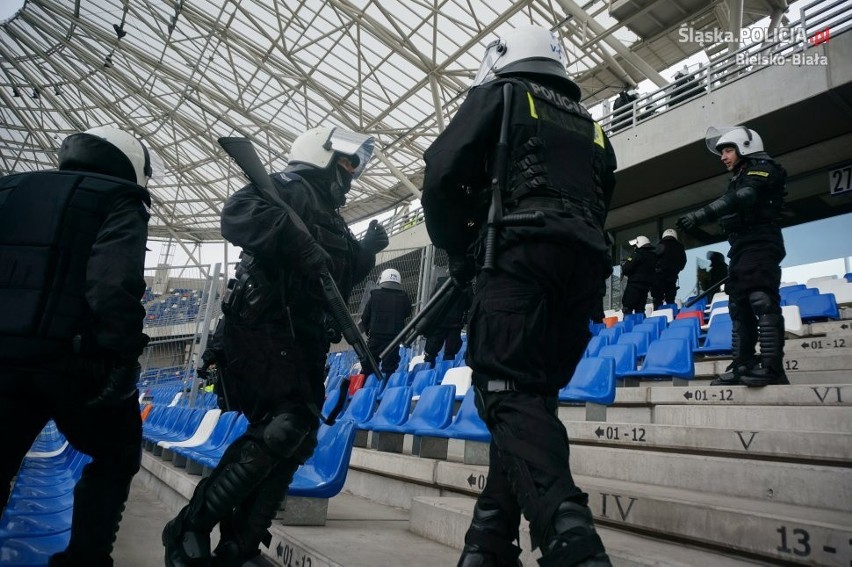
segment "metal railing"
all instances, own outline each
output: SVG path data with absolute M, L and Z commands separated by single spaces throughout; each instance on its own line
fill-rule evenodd
M 842 0 L 817 0 L 802 8 L 800 20 L 783 29 L 787 32 L 773 35 L 745 46 L 733 53 L 715 59 L 708 64 L 699 66 L 698 70 L 679 78 L 671 84 L 640 96 L 633 101 L 603 116 L 598 122 L 610 135 L 624 131 L 707 93 L 768 67 L 787 64 L 801 64 L 808 49 L 827 41 L 852 27 L 852 3 Z

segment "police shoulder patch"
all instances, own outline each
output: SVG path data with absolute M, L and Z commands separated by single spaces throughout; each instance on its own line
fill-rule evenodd
M 753 171 L 748 171 L 747 175 L 750 176 L 752 175 L 764 177 L 769 177 L 770 173 L 765 171 L 751 170 Z
M 604 136 L 602 128 L 598 122 L 594 122 L 595 131 L 594 132 L 594 143 L 598 145 L 602 148 L 606 147 L 604 141 Z

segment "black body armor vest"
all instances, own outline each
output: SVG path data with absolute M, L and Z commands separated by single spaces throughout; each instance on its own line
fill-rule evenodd
M 70 351 L 73 336 L 85 333 L 91 321 L 91 313 L 85 297 L 87 263 L 100 228 L 117 199 L 127 195 L 139 196 L 140 202 L 150 203 L 147 191 L 138 185 L 109 176 L 68 171 L 49 171 L 12 175 L 0 179 L 0 358 L 17 358 L 39 356 Z

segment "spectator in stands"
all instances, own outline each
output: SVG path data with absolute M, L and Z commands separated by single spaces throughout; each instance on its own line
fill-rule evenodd
M 677 284 L 679 275 L 685 266 L 687 261 L 684 245 L 679 242 L 677 232 L 673 229 L 666 229 L 662 238 L 655 248 L 656 264 L 654 279 L 651 289 L 652 300 L 655 310 L 663 304 L 674 304 L 678 288 Z
M 622 295 L 622 308 L 624 314 L 639 313 L 644 313 L 650 289 L 654 282 L 656 274 L 657 258 L 654 247 L 646 236 L 639 235 L 628 243 L 635 247 L 633 251 L 621 265 L 622 277 L 627 277 L 627 282 Z
M 742 126 L 708 129 L 706 140 L 709 149 L 720 156 L 727 170 L 733 173 L 725 194 L 718 199 L 678 220 L 679 229 L 688 230 L 717 218 L 731 246 L 728 255 L 731 261 L 726 291 L 730 297 L 729 308 L 733 326 L 733 361 L 729 372 L 716 379 L 714 384 L 758 386 L 773 384 L 789 384 L 783 367 L 784 326 L 779 291 L 781 273 L 780 264 L 786 253 L 778 221 L 784 203 L 786 171 L 765 152 L 761 137 L 755 131 Z M 759 340 L 761 355 L 755 357 L 755 345 Z
M 406 319 L 410 316 L 412 304 L 409 295 L 402 289 L 400 273 L 395 269 L 389 268 L 382 271 L 379 281 L 379 286 L 370 292 L 361 317 L 361 323 L 368 336 L 368 347 L 374 358 L 380 366 L 384 377 L 388 377 L 396 371 L 400 361 L 399 349 L 391 350 L 384 359 L 379 356 L 404 327 Z
M 613 134 L 631 125 L 633 120 L 632 114 L 633 110 L 633 103 L 639 97 L 635 94 L 626 90 L 622 90 L 616 99 L 613 104 L 613 115 L 610 129 Z
M 146 287 L 143 272 L 150 200 L 146 186 L 152 172 L 147 148 L 132 135 L 112 127 L 99 127 L 65 137 L 58 153 L 59 169 L 11 175 L 0 179 L 0 373 L 0 422 L 4 453 L 0 467 L 0 513 L 10 497 L 10 483 L 34 439 L 51 418 L 76 449 L 92 457 L 75 487 L 73 518 L 68 548 L 50 557 L 50 566 L 112 566 L 111 554 L 132 480 L 141 465 L 141 425 L 137 386 L 140 370 L 137 360 L 149 339 L 142 331 L 145 310 L 140 301 Z
M 443 319 L 435 329 L 433 333 L 426 337 L 424 352 L 424 361 L 434 367 L 439 353 L 443 347 L 443 361 L 454 360 L 461 348 L 462 344 L 461 334 L 472 299 L 472 292 L 469 285 L 461 295 L 448 307 Z M 443 286 L 448 277 L 441 277 L 437 281 L 433 292 L 433 296 Z
M 717 251 L 708 251 L 706 256 L 710 263 L 709 276 L 705 290 L 710 288 L 725 279 L 728 275 L 728 267 L 723 254 Z M 721 286 L 719 291 L 723 291 L 725 286 Z
M 228 384 L 226 375 L 227 361 L 224 346 L 224 334 L 225 324 L 223 315 L 218 320 L 214 332 L 210 335 L 205 349 L 201 356 L 202 365 L 197 370 L 198 377 L 208 382 L 212 382 L 213 390 L 216 394 L 218 407 L 223 411 L 231 411 L 231 399 L 236 393 L 225 390 Z M 216 372 L 211 375 L 211 369 Z
M 375 255 L 390 243 L 386 231 L 376 222 L 359 242 L 354 238 L 338 210 L 344 203 L 352 181 L 360 175 L 372 154 L 373 138 L 337 127 L 317 127 L 298 136 L 291 146 L 287 169 L 272 175 L 269 184 L 249 184 L 227 199 L 220 218 L 223 237 L 244 250 L 223 304 L 225 311 L 224 348 L 228 364 L 229 388 L 237 391 L 238 408 L 249 420 L 248 430 L 231 444 L 210 476 L 199 483 L 188 505 L 164 527 L 163 538 L 167 566 L 204 565 L 211 560 L 210 532 L 219 523 L 221 538 L 215 552 L 217 565 L 238 565 L 259 554 L 259 544 L 269 544 L 268 528 L 279 509 L 296 470 L 315 450 L 324 391 L 324 364 L 335 332 L 319 281 L 320 273 L 331 273 L 344 299 L 375 265 Z
M 705 88 L 698 83 L 695 75 L 690 73 L 685 65 L 684 68 L 676 73 L 673 78 L 675 82 L 675 87 L 670 94 L 669 106 L 672 107 L 680 103 L 690 99 L 705 91 Z
M 448 252 L 450 276 L 463 286 L 476 276 L 469 326 L 467 362 L 471 369 L 479 412 L 492 435 L 487 483 L 475 506 L 459 565 L 516 565 L 520 550 L 512 544 L 517 539 L 521 512 L 530 520 L 532 546 L 541 548 L 542 563 L 556 565 L 610 565 L 587 505 L 587 496 L 575 484 L 570 471 L 568 436 L 557 414 L 557 393 L 569 380 L 589 338 L 588 320 L 600 299 L 601 281 L 611 273 L 611 262 L 604 224 L 614 186 L 615 155 L 602 129 L 580 104 L 580 89 L 567 75 L 559 38 L 545 28 L 522 25 L 489 45 L 475 82 L 451 122 L 425 153 L 423 204 L 427 229 L 434 244 Z M 539 211 L 541 223 L 502 226 L 496 240 L 494 268 L 482 269 L 487 228 L 484 202 L 488 200 L 492 175 L 502 182 L 504 214 Z M 494 159 L 495 152 L 502 153 L 501 132 L 506 132 L 507 160 Z

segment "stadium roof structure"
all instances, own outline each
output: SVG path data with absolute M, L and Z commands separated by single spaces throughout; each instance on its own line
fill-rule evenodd
M 587 107 L 648 78 L 660 87 L 671 81 L 659 73 L 703 49 L 709 58 L 730 47 L 720 42 L 701 45 L 683 39 L 681 29 L 736 29 L 769 15 L 776 23 L 787 7 L 786 0 L 619 0 L 596 0 L 580 5 L 574 0 L 132 0 L 28 0 L 0 29 L 0 174 L 56 167 L 55 151 L 65 135 L 99 125 L 116 125 L 145 140 L 164 166 L 149 186 L 155 198 L 149 236 L 195 243 L 220 240 L 219 214 L 226 197 L 244 184 L 245 179 L 216 143 L 218 136 L 251 137 L 270 172 L 285 167 L 290 144 L 304 129 L 330 123 L 377 136 L 377 152 L 367 171 L 354 185 L 342 214 L 351 223 L 403 206 L 418 198 L 423 169 L 422 155 L 454 113 L 474 75 L 487 43 L 513 26 L 532 23 L 552 28 L 561 36 L 569 62 L 568 72 L 581 86 Z

